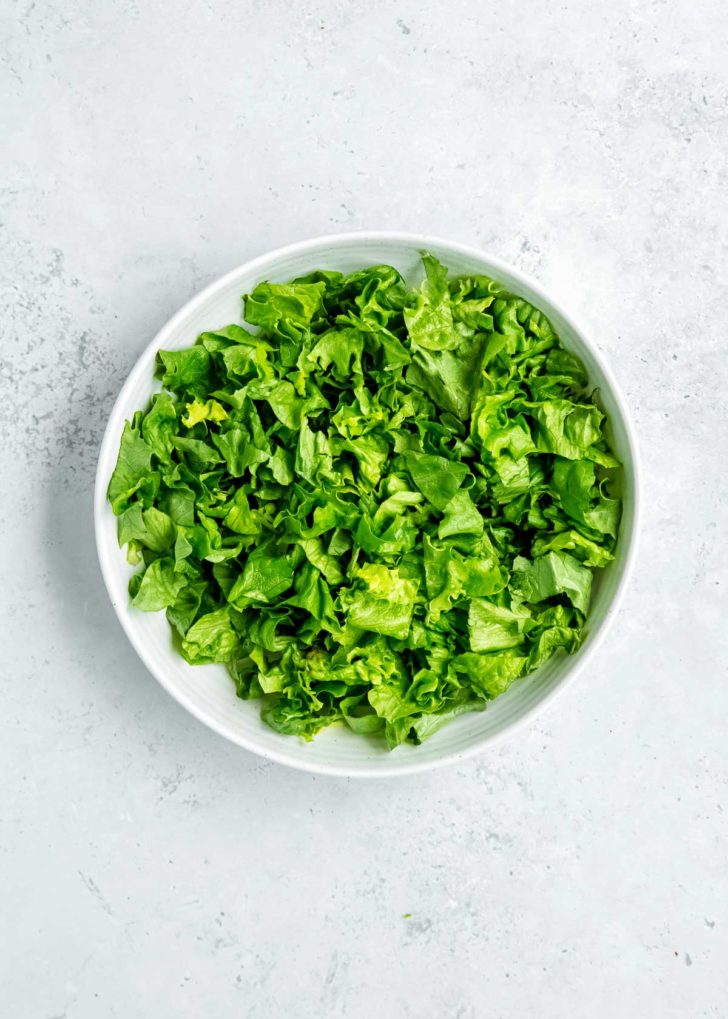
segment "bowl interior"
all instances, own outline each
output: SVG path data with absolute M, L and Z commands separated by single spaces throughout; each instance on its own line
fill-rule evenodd
M 499 738 L 542 708 L 588 658 L 612 613 L 631 561 L 637 505 L 634 448 L 623 404 L 608 369 L 568 316 L 533 283 L 522 275 L 479 252 L 426 237 L 353 234 L 295 245 L 246 264 L 207 288 L 167 323 L 137 362 L 114 407 L 102 445 L 95 496 L 97 545 L 104 578 L 115 610 L 137 652 L 161 684 L 194 715 L 227 738 L 251 750 L 290 765 L 315 771 L 352 775 L 381 775 L 426 769 L 464 756 Z M 157 387 L 153 379 L 154 358 L 158 348 L 176 349 L 192 344 L 201 331 L 241 321 L 241 295 L 262 279 L 285 281 L 319 267 L 348 271 L 379 263 L 392 263 L 412 282 L 421 279 L 419 252 L 426 247 L 454 273 L 484 272 L 540 307 L 551 319 L 565 346 L 581 358 L 610 422 L 610 442 L 624 466 L 622 481 L 624 507 L 617 560 L 596 577 L 584 644 L 575 656 L 558 656 L 539 671 L 515 683 L 483 712 L 458 717 L 417 748 L 406 744 L 389 753 L 378 739 L 368 739 L 337 726 L 324 731 L 311 743 L 279 735 L 261 722 L 260 702 L 239 700 L 224 666 L 188 666 L 172 647 L 171 632 L 164 613 L 146 613 L 129 608 L 127 586 L 131 570 L 116 540 L 116 520 L 104 495 L 113 470 L 124 421 L 145 405 Z

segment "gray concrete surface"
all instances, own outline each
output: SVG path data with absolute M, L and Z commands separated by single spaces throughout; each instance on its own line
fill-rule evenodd
M 2 80 L 0 518 L 2 522 L 0 812 L 0 985 L 7 1019 L 367 1017 L 432 1019 L 728 1016 L 728 806 L 727 273 L 728 16 L 720 0 L 590 3 L 244 2 L 7 2 L 2 14 Z M 185 714 L 145 672 L 118 625 L 101 584 L 92 537 L 91 490 L 100 436 L 116 393 L 139 353 L 166 318 L 205 283 L 247 258 L 294 239 L 356 228 L 410 229 L 474 243 L 532 273 L 590 325 L 633 406 L 644 460 L 645 521 L 636 575 L 618 619 L 594 665 L 545 717 L 510 743 L 461 766 L 420 777 L 374 783 L 320 779 L 267 764 L 224 742 Z

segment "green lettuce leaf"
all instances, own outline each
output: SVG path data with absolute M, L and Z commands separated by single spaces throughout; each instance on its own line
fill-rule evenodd
M 564 594 L 576 608 L 586 615 L 588 610 L 592 577 L 591 571 L 568 553 L 563 551 L 557 552 L 552 551 L 532 561 L 517 556 L 513 564 L 512 590 L 521 597 L 524 601 L 538 603 L 556 595 Z
M 474 652 L 487 652 L 516 647 L 523 643 L 526 629 L 531 622 L 531 613 L 516 604 L 510 608 L 498 605 L 486 599 L 475 598 L 470 601 L 468 619 L 468 625 L 470 649 Z
M 452 461 L 442 457 L 408 450 L 404 455 L 405 463 L 415 485 L 433 507 L 444 511 L 468 474 L 468 466 L 458 461 Z
M 134 496 L 145 505 L 148 498 L 153 497 L 155 491 L 158 486 L 159 474 L 151 469 L 153 449 L 141 436 L 138 427 L 126 422 L 122 436 L 117 463 L 108 486 L 108 497 L 114 511 L 118 514 L 129 508 Z
M 187 661 L 191 664 L 227 663 L 233 658 L 239 649 L 240 639 L 232 624 L 229 607 L 225 606 L 202 616 L 189 628 L 181 646 L 182 653 Z
M 133 607 L 147 611 L 158 611 L 174 604 L 179 596 L 180 592 L 187 584 L 187 578 L 175 570 L 175 565 L 173 559 L 158 559 L 151 563 L 145 571 L 132 601 Z

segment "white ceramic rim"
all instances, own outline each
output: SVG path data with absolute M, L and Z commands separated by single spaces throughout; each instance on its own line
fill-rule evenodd
M 465 760 L 505 741 L 545 712 L 587 666 L 601 645 L 620 606 L 634 566 L 641 520 L 640 469 L 635 429 L 620 387 L 607 363 L 587 332 L 555 298 L 546 292 L 533 277 L 480 249 L 430 235 L 393 231 L 352 231 L 313 238 L 277 248 L 242 264 L 214 281 L 191 299 L 161 328 L 136 361 L 112 408 L 100 449 L 94 489 L 94 523 L 97 552 L 105 585 L 117 616 L 130 642 L 148 670 L 172 697 L 197 719 L 222 736 L 249 751 L 279 764 L 314 773 L 349 778 L 382 778 L 423 772 Z M 589 643 L 575 657 L 567 674 L 536 703 L 496 732 L 463 749 L 446 753 L 434 760 L 399 762 L 375 768 L 359 767 L 354 771 L 344 767 L 291 757 L 285 752 L 261 747 L 229 726 L 211 719 L 180 691 L 151 662 L 144 645 L 126 619 L 118 613 L 112 597 L 111 574 L 111 553 L 101 539 L 101 514 L 105 511 L 108 480 L 104 467 L 111 455 L 114 462 L 116 437 L 113 425 L 128 392 L 149 369 L 150 358 L 186 318 L 242 272 L 254 273 L 276 259 L 315 252 L 318 248 L 349 244 L 353 241 L 398 242 L 422 249 L 445 247 L 466 258 L 485 260 L 505 275 L 517 280 L 557 311 L 589 349 L 608 384 L 622 421 L 631 457 L 633 484 L 632 526 L 627 548 L 621 551 L 622 573 L 604 618 L 592 634 Z

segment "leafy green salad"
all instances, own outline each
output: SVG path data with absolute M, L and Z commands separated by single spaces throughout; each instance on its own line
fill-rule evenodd
M 244 322 L 203 333 L 188 349 L 158 352 L 159 393 L 126 424 L 108 494 L 130 562 L 140 567 L 129 582 L 132 605 L 143 611 L 166 611 L 179 651 L 190 664 L 225 663 L 241 698 L 262 698 L 262 717 L 276 731 L 308 739 L 325 726 L 341 722 L 359 734 L 380 734 L 391 749 L 404 741 L 420 743 L 455 715 L 479 709 L 558 652 L 572 653 L 579 645 L 588 613 L 593 574 L 613 559 L 621 508 L 612 483 L 618 464 L 604 436 L 604 415 L 594 401 L 581 362 L 564 348 L 544 313 L 484 275 L 448 277 L 447 269 L 425 252 L 423 285 L 411 290 L 394 267 L 379 264 L 348 275 L 323 269 L 286 283 L 261 282 L 244 300 Z

